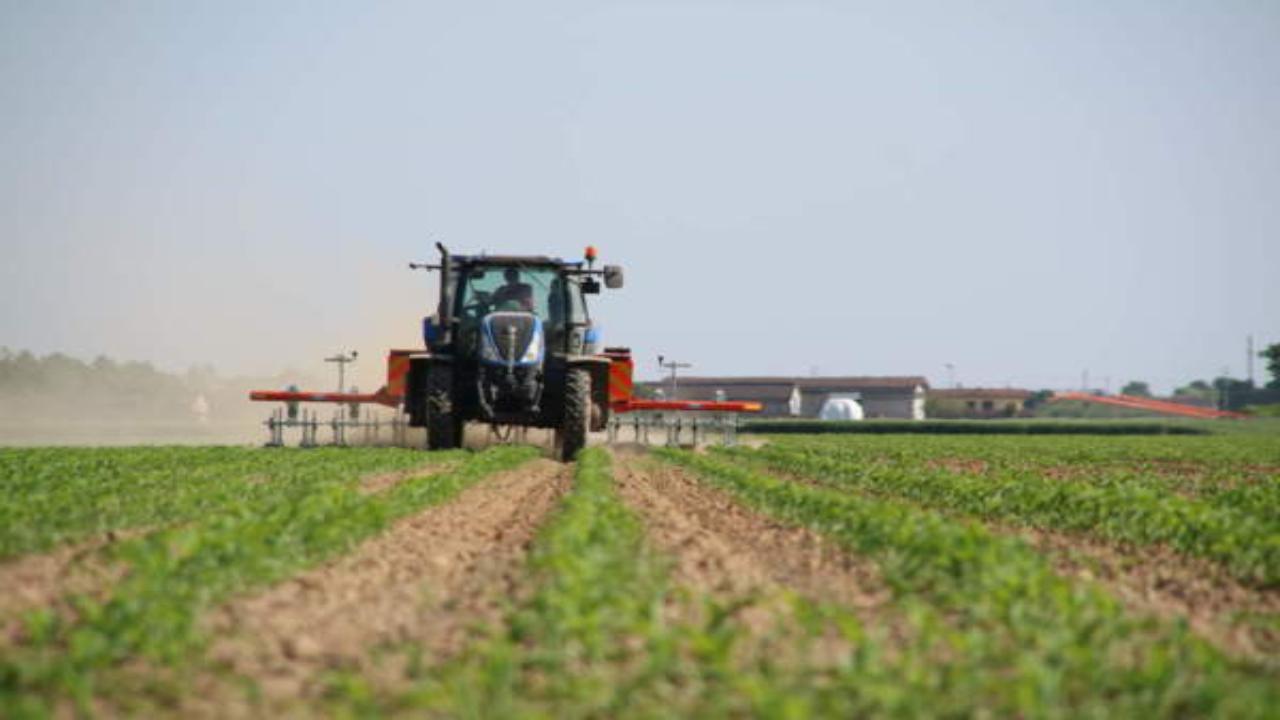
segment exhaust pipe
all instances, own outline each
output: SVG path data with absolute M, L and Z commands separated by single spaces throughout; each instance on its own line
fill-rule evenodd
M 436 246 L 441 256 L 441 271 L 440 275 L 441 281 L 440 302 L 436 316 L 440 319 L 443 343 L 447 345 L 452 343 L 452 329 L 454 325 L 452 315 L 453 304 L 452 291 L 452 277 L 451 256 L 448 250 L 441 242 L 437 242 Z

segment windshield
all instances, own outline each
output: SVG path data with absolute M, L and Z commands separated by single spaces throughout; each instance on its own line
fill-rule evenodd
M 464 321 L 476 321 L 491 312 L 502 311 L 532 312 L 550 324 L 562 324 L 566 313 L 564 284 L 557 269 L 544 267 L 479 267 L 467 271 L 458 300 L 459 313 Z

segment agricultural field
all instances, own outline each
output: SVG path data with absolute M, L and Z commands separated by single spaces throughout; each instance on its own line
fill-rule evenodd
M 274 717 L 278 716 L 583 717 L 722 716 L 1275 717 L 1280 699 L 1280 440 L 1268 435 L 786 435 L 731 449 L 588 448 L 573 465 L 551 462 L 536 448 L 513 446 L 439 453 L 387 448 L 294 450 L 206 447 L 0 449 L 0 717 L 93 716 Z

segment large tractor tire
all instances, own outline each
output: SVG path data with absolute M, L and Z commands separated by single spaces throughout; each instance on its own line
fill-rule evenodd
M 591 409 L 591 379 L 588 370 L 579 368 L 570 368 L 567 373 L 565 386 L 564 407 L 562 422 L 557 432 L 557 449 L 560 459 L 565 462 L 573 461 L 580 450 L 586 446 Z
M 463 423 L 455 411 L 453 393 L 453 377 L 452 368 L 446 365 L 432 365 L 427 373 L 426 388 L 426 414 L 427 446 L 428 450 L 443 450 L 461 448 L 463 435 Z

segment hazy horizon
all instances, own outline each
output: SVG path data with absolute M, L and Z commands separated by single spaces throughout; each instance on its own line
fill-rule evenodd
M 1245 335 L 1259 348 L 1280 338 L 1280 5 L 1266 2 L 910 3 L 757 2 L 466 4 L 0 2 L 0 239 L 0 347 L 144 361 L 173 372 L 208 363 L 225 375 L 271 375 L 289 366 L 328 379 L 324 356 L 353 347 L 362 353 L 355 382 L 376 387 L 385 348 L 420 346 L 420 318 L 433 310 L 436 278 L 405 267 L 431 256 L 437 239 L 456 249 L 576 256 L 587 243 L 627 269 L 627 288 L 602 295 L 593 307 L 607 343 L 632 346 L 643 378 L 656 377 L 658 353 L 695 364 L 691 374 L 924 375 L 936 386 L 950 385 L 947 363 L 964 386 L 1078 387 L 1086 370 L 1094 387 L 1145 379 L 1161 392 L 1194 379 L 1245 375 Z

